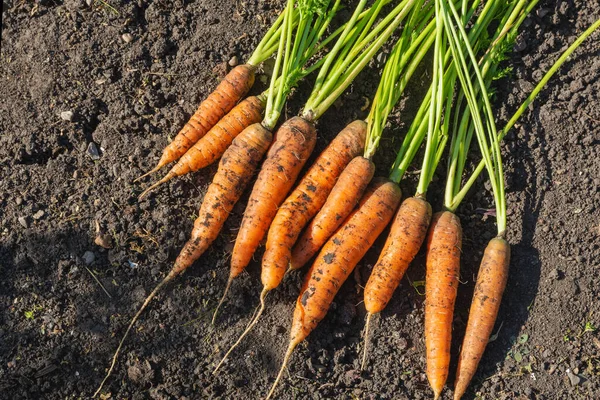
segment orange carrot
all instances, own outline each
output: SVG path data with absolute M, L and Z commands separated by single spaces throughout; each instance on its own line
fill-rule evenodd
M 277 142 L 272 143 L 275 151 L 270 150 L 255 183 L 247 205 L 232 253 L 230 274 L 224 294 L 215 312 L 215 316 L 227 293 L 233 279 L 239 275 L 249 263 L 255 251 L 264 237 L 279 207 L 295 182 L 301 170 L 314 148 L 316 141 L 316 129 L 313 123 L 300 117 L 293 117 L 282 124 L 277 133 Z
M 265 290 L 271 290 L 279 285 L 290 263 L 292 247 L 305 226 L 323 206 L 328 196 L 340 175 L 350 161 L 363 152 L 366 132 L 366 125 L 364 121 L 356 120 L 343 129 L 315 161 L 297 187 L 279 208 L 268 232 L 265 253 L 263 257 L 261 279 Z
M 361 259 L 392 218 L 401 200 L 401 190 L 396 184 L 386 179 L 375 179 L 361 200 L 358 208 L 352 213 L 335 234 L 325 244 L 307 275 L 297 301 L 294 313 L 290 335 L 290 342 L 280 371 L 267 397 L 272 396 L 293 351 L 298 344 L 305 339 L 325 316 L 337 292 Z
M 264 99 L 256 96 L 251 96 L 241 102 L 236 106 L 215 125 L 186 152 L 173 167 L 166 176 L 149 187 L 139 196 L 140 201 L 152 190 L 175 177 L 183 175 L 203 168 L 211 164 L 220 158 L 236 136 L 249 126 L 261 121 L 264 108 Z
M 291 249 L 303 228 L 324 204 L 328 195 L 340 174 L 348 163 L 355 157 L 363 152 L 366 132 L 366 125 L 363 121 L 357 120 L 345 127 L 319 156 L 295 189 L 279 208 L 268 232 L 265 253 L 263 257 L 261 277 L 263 288 L 260 297 L 260 307 L 246 328 L 237 340 L 230 348 L 214 369 L 213 374 L 217 372 L 220 367 L 233 351 L 258 322 L 265 308 L 265 298 L 268 292 L 279 285 L 288 267 L 291 256 Z
M 226 114 L 243 98 L 252 86 L 254 82 L 256 66 L 248 64 L 243 64 L 232 69 L 224 78 L 213 92 L 202 102 L 196 111 L 171 143 L 165 148 L 157 166 L 142 177 L 157 171 L 167 164 L 178 159 L 203 136 Z
M 450 359 L 450 349 L 454 306 L 458 287 L 461 249 L 462 245 L 462 231 L 459 218 L 451 212 L 445 211 L 434 214 L 427 240 L 425 300 L 425 336 L 427 368 L 427 376 L 434 393 L 435 399 L 439 398 L 447 378 Z
M 292 250 L 292 256 L 290 264 L 290 269 L 299 269 L 310 260 L 333 234 L 355 207 L 372 178 L 375 171 L 375 165 L 369 160 L 361 156 L 354 158 L 340 175 L 338 181 L 331 191 L 325 203 L 319 212 L 311 222 Z
M 244 130 L 233 142 L 220 161 L 219 168 L 203 200 L 198 219 L 195 221 L 191 239 L 187 242 L 168 275 L 158 284 L 145 300 L 131 321 L 118 346 L 107 374 L 94 395 L 94 397 L 99 393 L 114 369 L 120 351 L 126 338 L 143 311 L 163 286 L 172 280 L 189 267 L 209 246 L 218 234 L 233 207 L 250 181 L 272 139 L 272 134 L 260 124 L 254 124 Z
M 361 370 L 365 367 L 367 354 L 369 325 L 372 315 L 380 312 L 386 307 L 404 274 L 424 242 L 432 215 L 431 206 L 423 197 L 410 197 L 402 203 L 392 224 L 389 235 L 383 249 L 364 289 L 364 301 L 367 312 L 367 320 L 364 339 L 365 343 Z
M 465 334 L 458 363 L 455 386 L 454 399 L 458 400 L 462 397 L 475 373 L 491 334 L 497 317 L 502 297 L 507 281 L 510 259 L 510 246 L 507 241 L 500 237 L 491 240 L 485 250 L 478 275 Z

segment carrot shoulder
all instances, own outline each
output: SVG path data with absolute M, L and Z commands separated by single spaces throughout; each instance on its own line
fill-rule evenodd
M 248 64 L 243 64 L 232 69 L 219 84 L 215 90 L 201 103 L 196 111 L 170 144 L 165 148 L 158 164 L 152 171 L 155 171 L 167 164 L 180 158 L 183 154 L 212 128 L 220 119 L 232 109 L 249 90 L 253 86 L 256 67 Z
M 204 253 L 209 246 L 216 238 L 234 206 L 248 185 L 270 144 L 272 139 L 272 134 L 259 123 L 255 123 L 242 131 L 242 133 L 234 139 L 232 144 L 224 153 L 212 182 L 206 192 L 198 217 L 195 221 L 191 237 L 182 250 L 175 263 L 175 269 L 181 271 L 187 268 Z
M 366 130 L 366 125 L 363 121 L 357 120 L 345 127 L 319 156 L 295 189 L 279 208 L 268 231 L 265 254 L 263 255 L 261 280 L 266 290 L 271 290 L 279 285 L 289 265 L 291 257 L 291 250 L 301 231 L 322 207 L 341 173 L 349 162 L 355 157 L 363 152 Z
M 373 176 L 375 171 L 375 165 L 369 160 L 359 155 L 351 161 L 340 175 L 322 208 L 310 223 L 292 250 L 292 256 L 290 264 L 291 269 L 299 269 L 308 262 L 334 233 L 356 206 Z
M 434 215 L 427 240 L 425 302 L 425 335 L 427 371 L 427 377 L 437 400 L 441 394 L 448 375 L 454 305 L 458 286 L 462 240 L 462 231 L 459 218 L 448 210 Z
M 475 373 L 490 337 L 497 317 L 503 293 L 506 286 L 510 261 L 510 246 L 507 241 L 502 238 L 494 238 L 489 243 L 485 250 L 478 275 L 466 330 L 459 358 L 456 377 L 454 399 L 458 400 L 462 397 Z

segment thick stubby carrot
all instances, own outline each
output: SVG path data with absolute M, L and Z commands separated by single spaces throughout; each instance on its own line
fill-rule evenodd
M 402 203 L 391 226 L 390 232 L 377 262 L 372 271 L 364 291 L 364 301 L 367 312 L 372 314 L 379 313 L 386 307 L 404 274 L 424 242 L 432 215 L 431 205 L 422 197 L 409 197 Z
M 107 374 L 93 397 L 99 393 L 115 367 L 118 356 L 124 342 L 132 328 L 144 310 L 163 286 L 172 280 L 191 265 L 208 247 L 218 234 L 233 207 L 238 200 L 254 174 L 272 139 L 272 134 L 260 124 L 254 124 L 247 128 L 235 139 L 220 161 L 219 168 L 204 198 L 198 219 L 195 221 L 191 239 L 187 242 L 168 275 L 160 282 L 148 296 L 131 321 L 113 357 L 112 363 Z
M 259 123 L 255 123 L 242 131 L 242 133 L 234 139 L 232 144 L 224 153 L 219 164 L 219 168 L 206 192 L 198 217 L 195 221 L 191 237 L 182 250 L 175 263 L 175 270 L 184 270 L 200 257 L 216 238 L 234 206 L 237 202 L 250 182 L 272 140 L 272 134 Z
M 295 347 L 308 336 L 325 316 L 336 294 L 357 264 L 391 220 L 401 200 L 401 190 L 396 184 L 386 179 L 376 179 L 369 187 L 360 202 L 359 206 L 328 241 L 323 247 L 306 277 L 295 307 L 290 335 L 290 342 L 281 369 L 268 397 L 272 395 L 276 386 Z
M 375 172 L 375 165 L 369 160 L 359 155 L 352 160 L 340 175 L 322 208 L 308 226 L 292 250 L 292 256 L 290 264 L 290 269 L 298 269 L 305 265 L 319 250 L 323 245 L 334 233 L 356 206 Z
M 192 146 L 212 128 L 220 119 L 232 109 L 249 90 L 253 86 L 256 67 L 248 64 L 243 64 L 232 69 L 219 84 L 215 90 L 202 102 L 196 111 L 170 144 L 163 151 L 163 153 L 156 167 L 150 172 L 154 172 L 161 168 L 165 165 L 180 158 Z
M 450 359 L 450 350 L 452 330 L 453 314 L 459 279 L 460 261 L 462 242 L 462 231 L 459 218 L 453 213 L 446 211 L 434 214 L 427 240 L 425 300 L 425 340 L 426 348 L 427 376 L 434 393 L 435 399 L 439 399 L 447 378 Z
M 251 96 L 243 100 L 237 105 L 215 125 L 187 151 L 164 177 L 146 189 L 138 198 L 141 199 L 152 190 L 175 177 L 183 175 L 198 170 L 207 166 L 219 159 L 231 144 L 234 138 L 249 126 L 262 121 L 264 109 L 264 99 L 255 96 Z
M 502 238 L 498 237 L 491 240 L 485 250 L 478 275 L 465 334 L 458 363 L 455 386 L 454 399 L 458 400 L 462 397 L 475 373 L 490 337 L 497 317 L 503 293 L 506 286 L 510 261 L 510 245 Z
M 316 141 L 316 129 L 313 123 L 305 120 L 300 117 L 293 117 L 282 124 L 277 133 L 278 143 L 273 144 L 277 150 L 272 152 L 264 162 L 250 196 L 232 253 L 230 278 L 234 278 L 240 274 L 250 262 L 255 251 L 264 237 L 279 207 L 294 184 L 301 170 L 314 148 Z
M 341 173 L 351 160 L 363 152 L 366 132 L 366 125 L 364 121 L 357 120 L 345 127 L 319 156 L 295 189 L 279 208 L 268 232 L 265 252 L 262 262 L 261 279 L 265 290 L 271 290 L 278 286 L 289 266 L 292 248 L 302 230 L 322 207 Z

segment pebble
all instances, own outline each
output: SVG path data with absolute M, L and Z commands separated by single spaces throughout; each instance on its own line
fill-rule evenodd
M 232 67 L 234 67 L 238 65 L 238 60 L 237 56 L 233 56 L 228 62 L 228 65 Z
M 71 111 L 65 111 L 61 112 L 60 116 L 62 120 L 71 122 L 73 119 L 74 113 Z
M 18 216 L 18 221 L 24 228 L 28 228 L 29 226 L 28 220 L 27 217 L 23 216 L 19 217 Z
M 41 219 L 45 214 L 43 210 L 40 210 L 36 212 L 33 216 L 34 219 L 37 220 Z
M 113 246 L 111 237 L 108 235 L 100 233 L 95 239 L 95 244 L 100 246 L 106 249 L 111 249 Z
M 95 254 L 91 251 L 87 251 L 83 254 L 82 258 L 86 265 L 89 265 L 93 263 L 95 259 Z
M 100 154 L 97 146 L 94 142 L 90 142 L 87 148 L 87 152 L 93 160 L 99 160 L 100 158 Z
M 572 386 L 576 386 L 581 382 L 581 378 L 575 374 L 573 374 L 569 368 L 568 370 L 567 368 L 566 373 Z
M 16 205 L 18 206 L 22 204 L 23 203 L 23 199 L 21 197 L 17 197 L 15 200 Z
M 130 43 L 134 39 L 132 34 L 128 33 L 124 33 L 121 37 L 124 42 L 126 43 Z

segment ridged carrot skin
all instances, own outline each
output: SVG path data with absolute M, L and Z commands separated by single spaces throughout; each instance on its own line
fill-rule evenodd
M 277 138 L 266 158 L 252 190 L 236 240 L 232 254 L 231 261 L 230 279 L 234 278 L 240 274 L 250 262 L 255 251 L 264 237 L 279 207 L 284 200 L 294 184 L 301 170 L 314 148 L 316 141 L 316 129 L 313 123 L 299 117 L 293 117 L 282 124 L 277 133 Z
M 459 400 L 464 394 L 470 382 L 476 371 L 492 332 L 499 310 L 503 293 L 507 282 L 510 260 L 510 246 L 506 240 L 498 237 L 491 240 L 485 250 L 478 275 L 472 302 L 465 335 L 462 345 L 458 363 L 455 386 L 454 399 Z
M 369 160 L 359 155 L 353 159 L 339 176 L 338 180 L 328 196 L 324 205 L 307 227 L 305 231 L 292 249 L 292 256 L 290 264 L 290 269 L 297 269 L 302 267 L 315 255 L 355 208 L 373 176 L 375 171 L 375 165 Z
M 366 131 L 366 125 L 364 121 L 357 120 L 345 127 L 319 156 L 295 189 L 279 208 L 268 232 L 265 252 L 262 262 L 261 280 L 266 290 L 271 290 L 278 286 L 289 266 L 292 248 L 302 230 L 322 207 L 341 173 L 352 159 L 363 153 Z
M 215 90 L 201 103 L 196 111 L 170 144 L 164 149 L 161 158 L 153 171 L 157 170 L 181 157 L 245 96 L 254 83 L 256 67 L 248 64 L 243 64 L 232 69 L 219 84 Z
M 429 382 L 434 392 L 435 399 L 439 398 L 447 379 L 450 360 L 450 350 L 452 331 L 453 314 L 459 280 L 460 260 L 462 241 L 462 230 L 459 218 L 455 214 L 447 211 L 434 214 L 427 240 L 425 302 L 425 337 L 427 366 L 426 371 Z
M 307 275 L 302 289 L 296 303 L 291 330 L 291 343 L 300 343 L 318 324 L 325 316 L 337 292 L 353 270 L 356 265 L 362 258 L 391 220 L 401 200 L 401 190 L 396 184 L 386 179 L 376 179 L 369 187 L 360 202 L 359 206 L 328 241 L 323 247 Z
M 364 301 L 367 312 L 373 314 L 381 312 L 387 305 L 410 264 L 420 249 L 426 237 L 432 214 L 431 206 L 425 199 L 418 197 L 409 197 L 401 205 L 392 224 L 389 234 L 382 251 L 365 287 L 364 294 Z
M 259 123 L 256 123 L 243 130 L 233 141 L 231 146 L 224 153 L 212 182 L 207 190 L 197 218 L 194 223 L 194 228 L 190 239 L 185 245 L 177 259 L 173 268 L 177 274 L 188 268 L 201 256 L 217 237 L 231 211 L 252 179 L 264 155 L 271 144 L 272 134 Z

